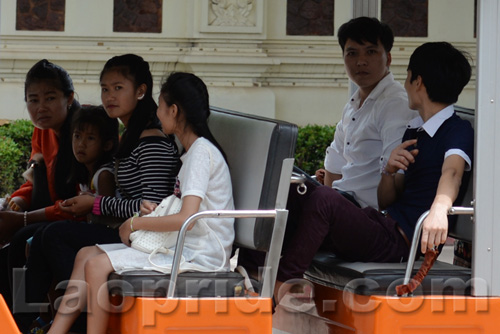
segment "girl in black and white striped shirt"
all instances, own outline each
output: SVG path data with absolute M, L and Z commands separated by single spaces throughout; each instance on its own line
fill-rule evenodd
M 115 178 L 118 190 L 118 197 L 82 195 L 64 201 L 61 206 L 61 210 L 79 216 L 90 213 L 104 217 L 117 217 L 125 220 L 139 210 L 142 199 L 158 203 L 174 191 L 175 179 L 180 167 L 179 153 L 173 137 L 163 134 L 160 123 L 156 115 L 157 105 L 152 96 L 152 77 L 148 63 L 139 56 L 131 54 L 112 57 L 105 65 L 100 75 L 101 91 L 101 100 L 106 111 L 111 118 L 118 118 L 125 126 L 125 131 L 121 138 L 118 150 L 115 156 Z M 42 302 L 52 282 L 58 282 L 69 279 L 77 251 L 84 246 L 120 242 L 118 230 L 102 224 L 88 224 L 84 222 L 63 221 L 54 223 L 43 233 L 41 245 L 45 248 L 36 252 L 32 250 L 27 266 L 27 300 Z

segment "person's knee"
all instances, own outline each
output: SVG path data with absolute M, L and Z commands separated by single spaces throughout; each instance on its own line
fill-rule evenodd
M 85 276 L 87 278 L 88 278 L 93 275 L 94 275 L 97 268 L 98 268 L 98 264 L 99 262 L 93 257 L 86 259 L 84 266 Z M 78 259 L 78 254 L 77 257 Z
M 83 247 L 83 248 L 79 250 L 76 256 L 76 260 L 79 261 L 83 261 L 85 262 L 94 256 L 97 255 L 96 250 L 96 246 L 86 246 L 88 247 Z
M 315 212 L 324 210 L 328 208 L 332 209 L 336 205 L 340 203 L 344 200 L 343 196 L 338 193 L 335 189 L 326 186 L 322 186 L 316 188 L 314 192 L 313 191 L 304 203 L 303 202 L 304 211 L 308 212 L 308 210 L 311 211 L 311 210 Z
M 85 272 L 85 276 L 87 280 L 91 280 L 97 277 L 107 276 L 111 271 L 109 267 L 109 261 L 105 253 L 95 254 L 97 253 L 94 252 L 86 254 L 90 256 L 86 259 L 84 268 Z M 88 248 L 90 247 L 85 247 Z
M 334 189 L 330 187 L 323 186 L 321 187 L 317 187 L 315 191 L 311 194 L 312 197 L 317 198 L 322 198 L 335 199 L 341 197 L 341 195 Z

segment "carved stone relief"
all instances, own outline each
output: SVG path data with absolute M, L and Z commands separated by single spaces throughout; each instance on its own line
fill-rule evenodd
M 162 10 L 163 0 L 114 0 L 113 21 L 113 32 L 133 32 L 156 33 L 161 33 L 162 29 Z
M 65 0 L 17 0 L 16 17 L 16 30 L 41 31 L 64 31 L 65 19 Z
M 252 27 L 256 25 L 256 21 L 255 0 L 210 0 L 209 23 L 210 26 L 235 26 Z
M 428 0 L 382 0 L 381 20 L 389 25 L 393 31 L 395 36 L 408 37 L 427 37 L 428 33 Z
M 264 13 L 263 9 L 264 5 L 263 0 L 206 0 L 198 2 L 198 6 L 201 6 L 201 19 L 200 32 L 217 32 L 230 33 L 261 33 L 263 29 L 263 17 Z
M 334 28 L 333 15 L 334 17 L 334 0 L 287 0 L 287 18 L 286 25 L 287 35 L 314 36 L 332 36 Z

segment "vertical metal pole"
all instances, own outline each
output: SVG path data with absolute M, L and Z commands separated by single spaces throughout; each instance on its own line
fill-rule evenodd
M 474 169 L 475 179 L 475 219 L 472 262 L 474 283 L 474 294 L 478 296 L 484 296 L 488 294 L 492 296 L 500 296 L 500 247 L 498 247 L 500 240 L 500 226 L 498 222 L 500 215 L 500 178 L 498 172 L 500 168 L 500 145 L 496 145 L 500 140 L 500 6 L 498 0 L 479 0 L 478 6 L 477 71 L 476 102 L 476 122 L 475 165 Z

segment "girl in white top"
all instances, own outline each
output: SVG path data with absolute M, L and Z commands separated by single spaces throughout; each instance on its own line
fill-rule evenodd
M 83 308 L 88 304 L 87 333 L 105 333 L 108 321 L 109 297 L 106 288 L 99 289 L 106 286 L 108 276 L 112 271 L 126 269 L 144 269 L 153 267 L 148 259 L 149 255 L 130 247 L 129 237 L 131 232 L 137 230 L 164 231 L 178 231 L 185 220 L 194 213 L 203 210 L 230 210 L 234 208 L 229 170 L 222 150 L 208 129 L 207 120 L 210 114 L 208 92 L 204 82 L 193 74 L 179 72 L 171 74 L 162 86 L 157 114 L 161 122 L 163 131 L 168 134 L 175 134 L 186 151 L 182 158 L 183 165 L 178 175 L 175 192 L 183 201 L 182 208 L 178 214 L 160 217 L 131 217 L 120 226 L 120 234 L 123 244 L 117 244 L 86 247 L 78 253 L 70 282 L 49 333 L 66 333 Z M 189 227 L 183 253 L 185 269 L 206 271 L 221 270 L 229 270 L 229 260 L 234 234 L 234 219 L 230 218 L 206 219 L 207 224 L 195 224 Z M 171 265 L 172 254 L 155 253 L 155 263 L 164 266 Z M 141 206 L 141 214 L 151 213 L 157 205 L 150 202 L 143 202 Z M 88 284 L 88 294 L 83 282 Z M 75 296 L 78 300 L 75 306 Z

